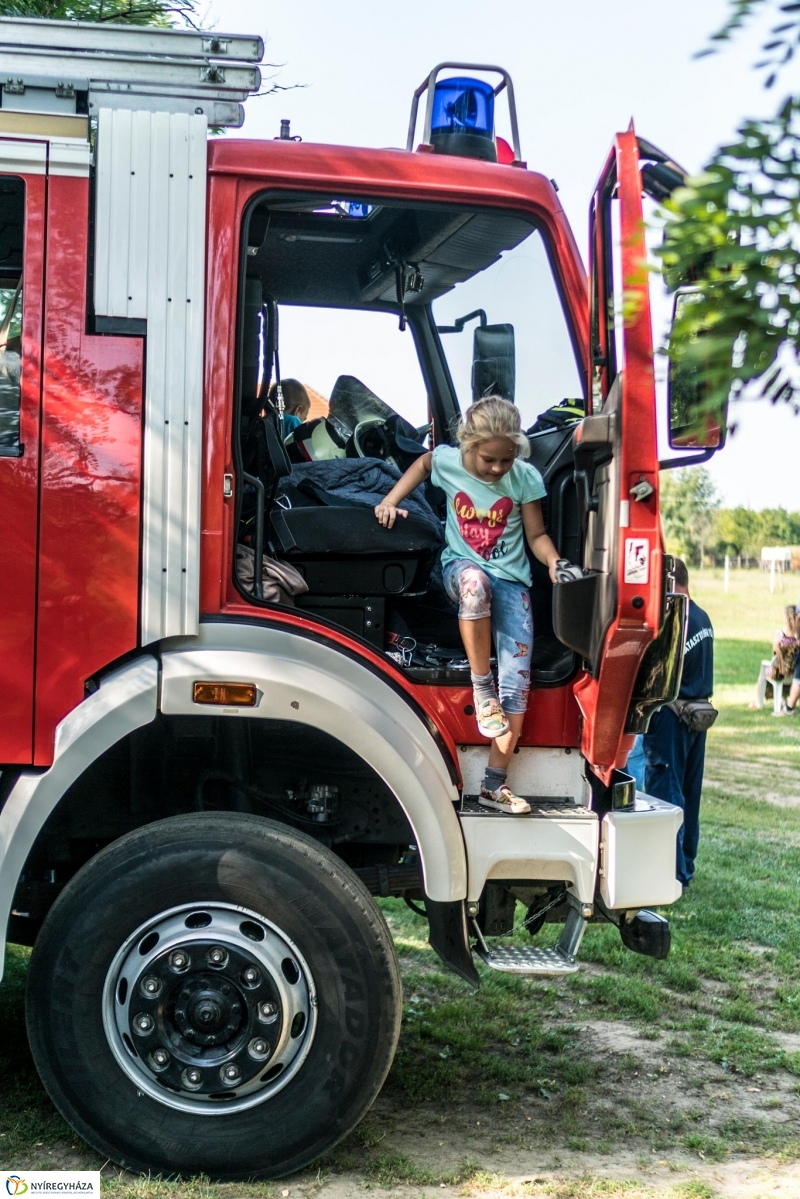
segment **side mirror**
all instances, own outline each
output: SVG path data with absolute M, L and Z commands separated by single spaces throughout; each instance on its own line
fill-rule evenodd
M 670 358 L 668 378 L 669 444 L 671 448 L 690 448 L 714 451 L 721 448 L 726 441 L 728 396 L 720 403 L 710 403 L 711 384 L 700 375 L 704 364 L 703 339 L 709 335 L 709 330 L 699 328 L 689 334 L 684 352 L 679 359 Z M 674 299 L 672 328 L 686 326 L 691 319 L 691 308 L 702 296 L 698 288 L 685 287 L 678 290 Z
M 513 402 L 515 397 L 515 338 L 513 325 L 508 323 L 492 325 L 486 324 L 475 328 L 473 345 L 472 384 L 473 401 L 477 401 L 486 395 L 495 394 Z

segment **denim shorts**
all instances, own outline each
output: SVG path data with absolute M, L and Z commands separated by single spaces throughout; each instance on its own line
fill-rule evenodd
M 444 585 L 449 597 L 459 603 L 459 620 L 476 620 L 490 617 L 497 661 L 499 701 L 506 713 L 523 714 L 527 709 L 530 684 L 530 663 L 533 638 L 533 625 L 529 590 L 527 586 L 499 578 L 467 559 L 457 559 L 448 563 L 443 570 Z

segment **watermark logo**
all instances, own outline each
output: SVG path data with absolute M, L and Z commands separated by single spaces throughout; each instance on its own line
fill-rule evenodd
M 37 1199 L 44 1196 L 60 1196 L 66 1199 L 71 1196 L 82 1196 L 88 1199 L 100 1199 L 100 1171 L 26 1171 L 25 1176 L 15 1173 L 5 1174 L 5 1186 L 7 1195 L 13 1199 L 21 1199 L 25 1196 L 29 1199 Z

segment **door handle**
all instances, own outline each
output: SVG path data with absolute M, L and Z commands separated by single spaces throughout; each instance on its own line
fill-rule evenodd
M 24 445 L 20 443 L 10 446 L 4 446 L 0 445 L 0 457 L 13 458 L 21 458 L 24 454 Z
M 583 524 L 589 513 L 598 511 L 598 498 L 591 493 L 589 474 L 586 470 L 576 470 L 573 477 L 577 490 L 580 523 Z

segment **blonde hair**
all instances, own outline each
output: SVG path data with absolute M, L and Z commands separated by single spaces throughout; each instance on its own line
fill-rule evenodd
M 530 454 L 530 445 L 527 437 L 521 428 L 521 420 L 519 411 L 515 405 L 503 397 L 491 395 L 482 398 L 470 406 L 456 428 L 456 438 L 462 453 L 471 451 L 484 442 L 500 437 L 506 438 L 516 445 L 516 456 L 527 459 Z

